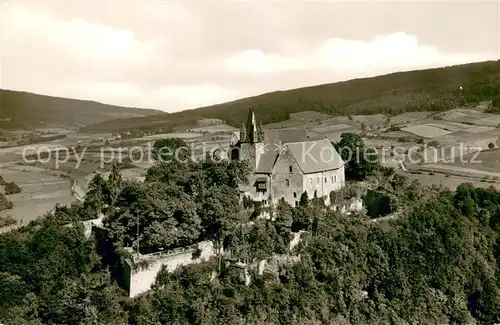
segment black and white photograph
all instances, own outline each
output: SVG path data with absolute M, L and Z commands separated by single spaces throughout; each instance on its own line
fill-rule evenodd
M 435 1 L 156 0 L 0 0 L 0 325 L 492 325 L 500 325 L 500 0 Z

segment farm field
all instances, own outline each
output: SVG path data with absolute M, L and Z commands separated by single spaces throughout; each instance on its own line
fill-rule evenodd
M 427 118 L 427 117 L 432 114 L 428 112 L 407 112 L 396 116 L 390 117 L 390 123 L 396 125 L 406 124 L 413 123 L 418 123 L 423 120 Z
M 234 132 L 239 131 L 239 129 L 228 125 L 226 124 L 222 124 L 218 125 L 207 126 L 192 128 L 191 131 L 194 132 L 202 133 L 206 132 L 210 133 L 227 132 Z
M 458 171 L 462 169 L 472 170 L 476 170 L 478 172 L 485 172 L 499 174 L 500 176 L 500 149 L 490 150 L 482 151 L 477 154 L 471 154 L 465 155 L 461 160 L 460 158 L 454 159 L 454 161 L 450 163 L 442 164 L 443 168 L 449 168 L 452 170 Z
M 436 173 L 433 175 L 424 172 L 421 174 L 415 174 L 404 172 L 398 169 L 398 174 L 407 177 L 412 180 L 418 180 L 422 184 L 428 186 L 440 186 L 448 188 L 451 190 L 455 190 L 457 186 L 463 183 L 472 183 L 475 187 L 486 188 L 492 186 L 500 190 L 500 183 L 490 183 L 479 180 L 474 178 L 470 178 L 451 175 L 447 176 L 444 174 Z
M 146 140 L 152 140 L 154 141 L 167 138 L 180 138 L 185 139 L 194 138 L 202 135 L 202 133 L 198 132 L 186 132 L 182 133 L 181 132 L 177 133 L 174 133 L 158 134 L 147 136 L 145 136 L 141 138 L 137 138 L 137 139 Z
M 429 138 L 434 138 L 446 135 L 452 133 L 450 132 L 433 126 L 427 125 L 413 125 L 407 127 L 401 128 L 401 131 L 407 132 L 415 135 L 420 137 Z
M 427 123 L 427 125 L 436 127 L 442 129 L 446 131 L 455 132 L 462 131 L 471 128 L 473 128 L 473 126 L 466 124 L 453 122 L 441 121 L 434 121 L 436 122 L 431 122 Z
M 367 125 L 383 125 L 385 124 L 387 119 L 388 119 L 387 115 L 383 114 L 376 114 L 374 115 L 356 115 L 352 116 L 353 120 L 358 123 L 364 123 Z
M 470 109 L 457 108 L 439 114 L 438 117 L 443 120 L 456 122 L 475 125 L 493 126 L 497 126 L 500 122 L 500 117 L 499 115 L 484 113 L 478 110 Z
M 10 215 L 20 223 L 26 223 L 33 220 L 51 210 L 57 203 L 66 204 L 73 202 L 74 198 L 71 196 L 69 180 L 65 179 L 53 174 L 49 171 L 39 168 L 28 166 L 10 166 L 12 167 L 2 168 L 2 174 L 5 180 L 10 181 L 15 181 L 21 188 L 23 192 L 7 196 L 8 200 L 13 202 L 14 206 L 13 209 L 2 211 L 0 215 Z
M 421 172 L 422 171 L 441 173 L 458 176 L 468 177 L 472 178 L 487 179 L 496 180 L 500 179 L 500 172 L 495 172 L 485 171 L 476 167 L 477 168 L 469 168 L 465 167 L 443 164 L 425 164 L 420 167 Z M 468 165 L 471 167 L 473 165 Z

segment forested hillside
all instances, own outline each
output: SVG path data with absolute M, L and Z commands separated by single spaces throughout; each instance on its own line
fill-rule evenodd
M 31 93 L 7 90 L 0 89 L 0 129 L 10 129 L 55 126 L 81 126 L 113 119 L 135 116 L 145 116 L 159 113 L 160 111 L 108 105 L 92 101 L 79 100 L 40 95 Z
M 264 124 L 282 121 L 288 119 L 291 113 L 310 110 L 336 115 L 378 114 L 376 113 L 395 114 L 410 111 L 434 111 L 447 110 L 466 103 L 476 103 L 483 100 L 492 100 L 500 96 L 500 61 L 489 61 L 441 68 L 396 73 L 370 78 L 365 78 L 290 90 L 273 92 L 222 104 L 174 113 L 167 116 L 155 116 L 143 118 L 114 120 L 86 127 L 84 131 L 114 130 L 136 128 L 158 128 L 190 123 L 200 118 L 218 118 L 226 121 L 233 126 L 238 126 L 245 118 L 249 107 L 255 107 L 257 114 Z
M 17 230 L 0 235 L 0 323 L 29 325 L 54 324 L 128 324 L 132 325 L 187 324 L 207 325 L 220 324 L 281 325 L 336 324 L 492 324 L 500 322 L 500 193 L 493 188 L 479 189 L 463 183 L 454 193 L 442 188 L 428 188 L 395 173 L 392 169 L 374 165 L 348 164 L 352 172 L 360 168 L 367 173 L 350 173 L 351 177 L 361 177 L 381 195 L 390 199 L 390 209 L 397 212 L 399 217 L 390 221 L 375 221 L 363 215 L 342 215 L 324 206 L 321 199 L 301 197 L 299 206 L 293 207 L 282 200 L 278 204 L 274 220 L 258 219 L 242 228 L 242 223 L 253 217 L 238 205 L 239 196 L 236 186 L 245 172 L 245 166 L 235 162 L 215 163 L 208 160 L 202 162 L 157 164 L 149 170 L 145 183 L 123 181 L 115 167 L 108 181 L 96 176 L 84 204 L 66 208 L 58 207 L 54 214 Z M 137 223 L 145 248 L 174 247 L 209 238 L 231 251 L 234 259 L 262 258 L 274 253 L 284 253 L 289 243 L 291 231 L 306 230 L 298 250 L 300 261 L 260 275 L 251 271 L 252 281 L 247 287 L 235 268 L 213 261 L 181 268 L 172 274 L 161 272 L 151 293 L 132 299 L 127 298 L 115 280 L 120 260 L 128 256 L 123 247 L 136 247 Z M 64 227 L 66 223 L 90 218 L 99 209 L 108 215 L 105 221 L 116 249 L 107 240 L 85 239 L 82 227 Z M 345 189 L 331 195 L 335 202 L 357 195 L 361 183 L 348 183 Z

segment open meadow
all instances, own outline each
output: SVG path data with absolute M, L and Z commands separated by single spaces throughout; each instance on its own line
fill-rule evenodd
M 8 195 L 7 199 L 13 203 L 13 209 L 1 211 L 0 215 L 5 216 L 11 216 L 20 223 L 25 223 L 35 219 L 51 210 L 57 204 L 69 204 L 74 200 L 70 191 L 70 180 L 62 178 L 54 172 L 48 171 L 44 169 L 30 166 L 14 165 L 2 167 L 2 176 L 7 181 L 15 181 L 23 191 L 17 194 Z

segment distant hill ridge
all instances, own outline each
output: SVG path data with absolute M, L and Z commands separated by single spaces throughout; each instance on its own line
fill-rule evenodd
M 0 128 L 23 126 L 40 126 L 40 122 L 47 124 L 72 126 L 86 125 L 80 130 L 90 132 L 112 131 L 137 129 L 146 130 L 172 130 L 174 126 L 187 125 L 196 125 L 196 121 L 205 118 L 214 118 L 224 120 L 230 125 L 237 127 L 245 119 L 249 107 L 254 107 L 259 118 L 265 124 L 279 122 L 289 119 L 290 114 L 305 111 L 315 111 L 335 116 L 343 116 L 365 114 L 397 114 L 410 111 L 443 111 L 468 103 L 476 103 L 483 100 L 492 100 L 500 96 L 500 61 L 487 61 L 440 68 L 393 73 L 375 77 L 354 79 L 347 81 L 274 92 L 241 99 L 226 103 L 168 114 L 157 110 L 149 110 L 108 105 L 90 101 L 78 100 L 39 95 L 23 92 L 0 90 Z M 128 114 L 136 117 L 116 118 L 117 114 Z
M 315 111 L 335 116 L 342 115 L 376 114 L 380 113 L 393 115 L 410 111 L 439 111 L 451 109 L 467 103 L 476 103 L 483 100 L 492 100 L 500 95 L 500 61 L 487 61 L 432 69 L 393 73 L 375 77 L 365 78 L 282 91 L 273 92 L 216 105 L 164 115 L 158 115 L 139 118 L 114 120 L 84 127 L 82 131 L 95 131 L 129 129 L 153 129 L 158 128 L 167 129 L 180 125 L 192 125 L 197 120 L 204 118 L 216 118 L 224 120 L 229 124 L 236 127 L 245 119 L 249 107 L 255 107 L 256 113 L 264 124 L 279 122 L 289 119 L 291 113 L 306 111 Z
M 109 105 L 93 101 L 72 99 L 41 95 L 25 92 L 0 89 L 0 128 L 9 129 L 54 126 L 68 127 L 79 126 L 101 122 L 114 119 L 138 116 L 145 116 L 158 114 L 162 111 Z

